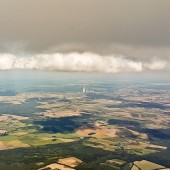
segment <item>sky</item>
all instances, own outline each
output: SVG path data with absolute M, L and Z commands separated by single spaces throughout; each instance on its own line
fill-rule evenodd
M 58 71 L 88 71 L 116 73 L 119 72 L 140 72 L 149 70 L 156 71 L 161 71 L 170 72 L 170 0 L 35 0 L 0 0 L 0 69 L 13 69 L 17 68 L 55 70 Z

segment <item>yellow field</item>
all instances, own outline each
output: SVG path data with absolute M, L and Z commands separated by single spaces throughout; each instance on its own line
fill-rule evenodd
M 14 148 L 25 147 L 29 147 L 29 145 L 24 143 L 19 140 L 15 140 L 7 142 L 4 144 L 9 148 Z
M 0 150 L 5 150 L 6 148 L 3 142 L 1 140 L 0 142 Z
M 51 164 L 37 170 L 44 170 L 48 169 L 55 170 L 75 170 L 75 169 L 67 167 L 67 166 L 56 163 L 52 163 L 54 164 Z
M 165 168 L 165 167 L 158 164 L 154 163 L 144 160 L 140 161 L 135 161 L 133 166 L 131 170 L 153 170 L 158 169 Z
M 118 129 L 110 129 L 104 126 L 105 127 L 99 127 L 101 128 L 97 127 L 91 128 L 86 127 L 82 127 L 78 129 L 77 129 L 75 133 L 76 133 L 81 136 L 92 136 L 98 138 L 102 138 L 113 137 L 117 137 L 117 135 Z
M 13 133 L 12 135 L 17 136 L 23 136 L 28 134 L 28 132 L 15 132 L 17 133 Z
M 78 116 L 82 115 L 78 112 L 72 111 L 55 111 L 55 112 L 51 110 L 43 113 L 45 115 L 43 116 L 52 117 L 58 118 L 62 117 L 77 116 Z
M 59 159 L 58 162 L 59 163 L 73 168 L 77 166 L 81 163 L 83 162 L 81 160 L 74 157 L 71 157 L 67 158 Z
M 74 157 L 70 157 L 68 158 L 59 159 L 58 162 L 59 163 L 55 163 L 51 164 L 39 169 L 40 170 L 52 169 L 53 170 L 57 169 L 58 170 L 75 170 L 74 168 L 80 164 L 81 162 L 82 164 L 82 161 Z

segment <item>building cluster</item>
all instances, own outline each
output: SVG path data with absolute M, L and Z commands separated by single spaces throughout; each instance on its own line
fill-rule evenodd
M 85 86 L 83 88 L 83 93 L 93 93 L 95 91 L 91 90 L 87 90 Z

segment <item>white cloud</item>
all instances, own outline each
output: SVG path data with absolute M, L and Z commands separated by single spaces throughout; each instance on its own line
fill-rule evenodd
M 61 53 L 47 54 L 41 54 L 35 55 L 31 57 L 17 57 L 11 54 L 0 54 L 0 69 L 29 69 L 50 70 L 62 71 L 93 72 L 118 73 L 119 72 L 140 72 L 144 70 L 144 69 L 155 70 L 162 70 L 166 69 L 167 65 L 166 61 L 159 60 L 155 60 L 149 63 L 149 62 L 142 64 L 142 61 L 133 61 L 132 59 L 128 59 L 124 56 L 118 55 L 114 55 L 104 56 L 97 54 L 88 52 L 86 53 L 78 53 L 74 52 L 76 53 L 71 53 L 65 54 Z
M 167 61 L 158 59 L 156 59 L 151 62 L 145 63 L 144 66 L 146 69 L 153 70 L 166 70 L 168 64 Z
M 14 67 L 14 65 L 16 58 L 14 55 L 5 53 L 6 54 L 0 54 L 0 67 L 1 71 L 2 69 L 6 70 L 4 69 L 10 69 Z

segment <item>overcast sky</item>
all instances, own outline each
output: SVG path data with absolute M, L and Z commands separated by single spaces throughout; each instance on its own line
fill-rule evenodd
M 160 60 L 169 64 L 170 60 L 170 0 L 0 0 L 0 53 L 9 53 L 17 55 L 36 54 L 44 53 L 48 54 L 55 53 L 68 53 L 75 52 L 79 53 L 88 52 L 95 53 L 101 55 L 122 55 L 126 58 L 135 61 L 143 61 L 149 62 L 153 60 Z

